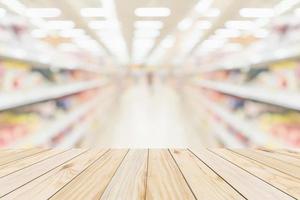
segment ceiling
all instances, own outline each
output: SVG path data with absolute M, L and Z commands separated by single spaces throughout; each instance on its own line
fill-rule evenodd
M 144 64 L 162 66 L 182 65 L 186 59 L 192 56 L 197 56 L 197 51 L 201 43 L 214 34 L 216 30 L 223 28 L 226 21 L 233 20 L 246 20 L 239 15 L 240 8 L 272 8 L 282 1 L 278 0 L 269 0 L 265 1 L 257 0 L 248 1 L 240 0 L 151 0 L 67 0 L 60 1 L 45 0 L 19 0 L 26 8 L 57 8 L 62 11 L 62 15 L 50 20 L 70 20 L 76 23 L 76 28 L 83 29 L 91 40 L 95 40 L 103 48 L 106 55 L 115 58 L 121 65 L 136 64 Z M 153 44 L 149 45 L 142 42 L 141 45 L 135 45 L 135 21 L 146 20 L 152 21 L 157 20 L 163 22 L 163 27 L 159 31 L 159 35 L 153 39 Z M 143 7 L 162 7 L 169 8 L 171 12 L 170 16 L 162 17 L 136 17 L 135 10 Z M 83 17 L 81 14 L 81 8 L 103 8 L 106 13 L 104 16 L 92 17 Z M 102 27 L 94 28 L 89 25 L 90 21 L 109 21 L 108 25 L 114 24 L 114 26 Z M 199 26 L 199 21 L 208 23 L 207 27 Z M 295 4 L 293 7 L 300 1 L 294 0 Z M 221 13 L 214 13 L 215 9 Z M 181 22 L 182 27 L 177 26 Z M 202 7 L 207 4 L 206 8 Z M 46 21 L 50 19 L 42 19 Z M 140 57 L 136 58 L 138 54 Z M 173 42 L 170 41 L 171 37 Z

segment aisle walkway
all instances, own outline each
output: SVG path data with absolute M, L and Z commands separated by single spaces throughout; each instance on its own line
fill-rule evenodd
M 167 86 L 160 84 L 156 84 L 153 88 L 149 88 L 144 82 L 128 89 L 124 93 L 120 100 L 120 104 L 119 107 L 107 126 L 108 128 L 99 134 L 98 142 L 98 146 L 102 147 L 125 148 L 176 148 L 183 148 L 195 143 L 201 145 L 201 141 L 200 134 L 195 133 L 187 123 L 181 111 L 180 99 L 174 90 Z

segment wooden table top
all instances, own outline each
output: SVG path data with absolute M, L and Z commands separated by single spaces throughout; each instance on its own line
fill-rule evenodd
M 300 199 L 300 154 L 295 152 L 280 150 L 275 151 L 265 150 L 254 150 L 205 149 L 201 150 L 177 149 L 130 150 L 124 149 L 95 149 L 91 150 L 77 149 L 62 150 L 54 149 L 25 149 L 21 150 L 0 150 L 0 195 L 1 199 L 84 199 L 111 199 L 124 200 L 147 199 L 161 199 L 174 200 L 199 199 L 210 200 L 217 199 L 221 200 L 244 199 L 262 200 L 289 199 Z

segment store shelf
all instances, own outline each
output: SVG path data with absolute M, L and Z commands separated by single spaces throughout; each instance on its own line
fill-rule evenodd
M 236 115 L 230 111 L 209 100 L 204 97 L 200 97 L 199 99 L 204 106 L 206 107 L 218 116 L 225 122 L 232 127 L 241 133 L 250 140 L 252 144 L 260 146 L 268 146 L 280 148 L 288 148 L 284 144 L 280 142 L 269 134 L 256 129 L 252 124 L 250 124 L 240 117 Z
M 289 47 L 273 48 L 276 50 L 272 51 L 268 51 L 270 52 L 268 54 L 263 56 L 265 58 L 261 58 L 259 54 L 257 53 L 255 57 L 256 57 L 255 61 L 252 62 L 248 60 L 239 61 L 239 63 L 244 63 L 242 64 L 234 64 L 234 60 L 233 62 L 232 59 L 229 65 L 224 64 L 224 61 L 221 62 L 221 64 L 217 63 L 215 63 L 212 65 L 206 66 L 205 69 L 201 70 L 203 72 L 208 72 L 220 70 L 226 70 L 239 69 L 252 67 L 250 68 L 264 67 L 278 62 L 295 59 L 299 59 L 300 57 L 300 51 L 299 44 L 295 45 L 296 44 L 291 44 L 287 46 Z
M 84 104 L 82 106 L 66 115 L 61 117 L 54 122 L 48 127 L 43 127 L 42 130 L 39 130 L 35 133 L 31 134 L 27 137 L 26 138 L 22 138 L 21 141 L 14 144 L 9 147 L 16 148 L 35 146 L 39 146 L 45 144 L 51 139 L 77 121 L 83 116 L 93 109 L 96 104 L 98 103 L 99 99 L 99 97 L 98 97 L 94 99 L 94 100 Z
M 98 80 L 96 81 L 88 81 L 82 82 L 63 85 L 58 86 L 54 86 L 42 88 L 33 89 L 29 91 L 25 92 L 20 92 L 22 91 L 11 93 L 0 93 L 0 111 L 14 108 L 41 102 L 53 99 L 55 99 L 74 94 L 84 91 L 92 89 L 97 88 L 106 84 L 108 82 L 104 80 L 100 81 Z
M 247 86 L 239 86 L 224 82 L 219 82 L 202 80 L 200 81 L 198 80 L 194 82 L 200 86 L 207 89 L 211 89 L 219 92 L 235 96 L 247 99 L 258 101 L 265 103 L 279 106 L 291 109 L 300 111 L 300 95 L 295 93 L 290 92 L 278 91 L 259 87 Z
M 74 146 L 84 135 L 88 130 L 90 125 L 94 118 L 92 117 L 89 119 L 88 119 L 84 122 L 79 125 L 80 126 L 75 127 L 75 130 L 69 133 L 68 134 L 60 144 L 56 146 L 56 148 L 60 148 L 65 149 L 74 147 Z
M 74 66 L 74 64 L 70 65 L 71 64 L 60 65 L 54 64 L 56 63 L 47 62 L 42 59 L 32 58 L 27 56 L 15 54 L 13 50 L 12 52 L 14 53 L 9 52 L 1 52 L 0 55 L 0 60 L 2 59 L 7 60 L 11 60 L 15 61 L 22 62 L 29 64 L 35 67 L 42 68 L 52 68 L 70 70 L 75 70 L 73 69 L 79 70 L 96 73 L 100 72 L 96 70 L 95 69 L 84 66 L 80 66 L 78 65 Z M 87 66 L 90 66 L 90 64 L 87 64 Z M 24 52 L 26 52 L 25 49 Z
M 224 143 L 225 147 L 236 148 L 246 148 L 247 146 L 241 141 L 233 135 L 222 125 L 215 126 L 218 124 L 211 121 L 210 120 L 210 125 L 212 126 L 214 130 L 214 134 Z

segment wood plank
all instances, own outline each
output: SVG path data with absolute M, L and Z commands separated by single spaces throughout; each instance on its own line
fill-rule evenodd
M 44 160 L 48 158 L 63 152 L 62 150 L 52 149 L 54 150 L 45 151 L 22 159 L 14 161 L 4 165 L 0 166 L 0 178 L 1 178 L 16 171 L 20 170 L 27 167 Z
M 276 149 L 276 153 L 284 154 L 285 155 L 299 159 L 300 159 L 300 152 L 297 152 L 289 150 L 285 150 L 279 149 L 281 150 Z
M 265 199 L 280 200 L 289 199 L 287 200 L 293 199 L 288 195 L 273 187 L 263 181 L 231 163 L 227 161 L 213 153 L 205 149 L 200 150 L 202 151 L 194 150 L 193 149 L 193 153 L 201 160 L 205 163 L 219 175 L 224 179 L 238 191 L 246 198 L 250 200 Z
M 283 154 L 277 153 L 276 151 L 270 150 L 266 150 L 266 149 L 264 150 L 252 150 L 255 152 L 259 154 L 261 154 L 272 158 L 277 159 L 290 164 L 295 165 L 299 167 L 300 167 L 300 159 Z
M 0 178 L 0 197 L 2 197 L 8 193 L 12 191 L 34 179 L 40 176 L 54 168 L 70 160 L 75 157 L 84 152 L 84 150 L 74 149 L 70 150 L 62 153 L 43 161 L 24 169 L 11 174 L 2 178 Z
M 88 168 L 69 183 L 49 199 L 59 199 L 57 200 L 66 199 L 70 199 L 75 200 L 80 199 L 100 199 L 101 196 L 121 163 L 129 150 L 123 150 L 114 150 L 110 151 L 103 156 L 92 165 L 88 167 Z
M 184 176 L 189 184 L 195 195 L 197 199 L 205 199 L 224 200 L 229 199 L 227 200 L 240 199 L 246 199 L 236 191 L 227 183 L 207 166 L 195 156 L 187 150 L 170 150 L 171 153 L 176 161 Z
M 39 199 L 47 199 L 54 195 L 58 191 L 65 185 L 69 182 L 90 165 L 99 159 L 103 154 L 108 151 L 103 149 L 101 150 L 91 150 L 86 152 L 56 168 L 21 187 L 4 197 L 3 196 L 3 200 L 15 200 L 32 199 L 30 200 Z
M 300 199 L 300 180 L 296 178 L 290 176 L 286 174 L 274 169 L 264 165 L 251 159 L 245 157 L 235 153 L 229 150 L 223 149 L 214 149 L 216 150 L 211 150 L 216 153 L 220 156 L 237 165 L 241 168 L 260 178 L 265 181 L 279 189 L 287 193 L 295 198 Z
M 0 157 L 0 166 L 8 163 L 11 162 L 27 157 L 47 150 L 48 149 L 37 148 L 33 148 L 35 149 L 29 149 L 23 150 L 23 149 L 20 151 L 16 151 L 16 153 L 13 153 L 9 152 L 9 153 L 5 155 Z
M 118 199 L 139 200 L 145 198 L 146 188 L 147 164 L 148 150 L 130 150 L 126 157 L 122 163 L 103 194 L 101 199 L 106 200 L 111 199 L 113 200 Z
M 168 150 L 150 150 L 149 155 L 148 167 L 147 190 L 146 195 L 146 199 L 150 200 L 153 199 L 169 199 L 176 200 L 176 199 L 180 200 L 185 199 L 185 200 L 190 199 L 195 199 L 192 192 L 186 182 L 178 167 L 177 166 Z
M 6 156 L 20 152 L 28 150 L 29 149 L 24 148 L 24 149 L 19 148 L 21 149 L 1 149 L 0 153 L 0 157 Z
M 242 150 L 234 151 L 239 154 L 247 157 L 257 161 L 263 164 L 273 168 L 290 175 L 292 176 L 300 179 L 300 168 L 298 167 L 274 158 L 258 153 L 257 154 L 254 150 L 246 149 L 248 150 L 240 149 Z

